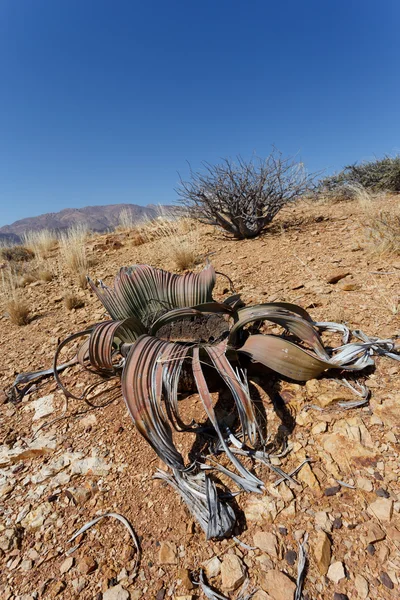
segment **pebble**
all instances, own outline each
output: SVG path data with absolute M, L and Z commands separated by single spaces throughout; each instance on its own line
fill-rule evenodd
M 357 591 L 358 595 L 361 600 L 365 600 L 368 596 L 369 590 L 369 586 L 367 581 L 362 575 L 358 574 L 355 577 L 355 587 Z
M 216 555 L 209 560 L 204 563 L 203 564 L 205 572 L 207 576 L 207 578 L 211 578 L 216 577 L 218 576 L 221 570 L 221 562 L 220 560 Z
M 389 498 L 390 496 L 389 492 L 386 492 L 388 491 L 382 488 L 380 488 L 376 490 L 376 494 L 378 497 Z
M 287 575 L 280 571 L 276 570 L 271 570 L 266 572 L 262 572 L 260 575 L 260 581 L 262 589 L 274 600 L 294 600 L 294 596 L 296 588 L 295 584 Z
M 371 544 L 378 541 L 385 539 L 386 535 L 382 528 L 376 523 L 371 521 L 368 524 L 366 535 L 366 540 L 368 544 Z
M 192 581 L 190 577 L 190 571 L 187 569 L 180 569 L 177 574 L 178 578 L 182 581 L 182 585 L 185 589 L 189 590 L 193 589 L 194 586 Z
M 341 518 L 335 518 L 332 524 L 332 527 L 334 530 L 341 529 L 343 524 Z
M 73 557 L 69 557 L 65 560 L 64 560 L 60 567 L 60 572 L 62 575 L 69 571 L 72 567 L 74 563 L 74 559 Z
M 284 557 L 287 563 L 291 566 L 292 566 L 295 564 L 297 557 L 297 553 L 293 550 L 289 550 L 285 553 Z
M 375 548 L 373 544 L 368 544 L 367 548 L 366 549 L 369 555 L 370 554 L 372 557 L 375 553 Z
M 330 565 L 328 570 L 327 573 L 327 577 L 332 581 L 337 584 L 340 580 L 345 578 L 345 572 L 343 564 L 341 561 L 336 561 Z
M 222 585 L 223 589 L 227 591 L 235 591 L 244 581 L 246 577 L 246 570 L 244 565 L 239 557 L 233 554 L 226 554 L 223 559 L 221 567 L 221 571 Z
M 336 495 L 340 490 L 340 486 L 338 485 L 339 486 L 335 486 L 327 488 L 324 491 L 324 495 L 329 497 L 332 496 Z
M 86 555 L 78 562 L 77 567 L 79 572 L 83 575 L 87 575 L 93 573 L 97 568 L 97 563 L 90 555 Z
M 394 587 L 394 585 L 388 574 L 386 572 L 382 572 L 379 578 L 383 585 L 389 589 L 393 589 Z
M 127 600 L 131 597 L 128 591 L 124 589 L 121 585 L 117 585 L 110 588 L 106 591 L 103 593 L 102 600 Z
M 321 575 L 325 575 L 328 571 L 331 559 L 331 543 L 329 538 L 327 534 L 323 531 L 319 531 L 317 534 L 317 538 L 314 547 L 314 555 L 317 563 L 318 569 Z
M 333 598 L 333 600 L 349 600 L 347 594 L 335 592 Z
M 278 542 L 277 538 L 273 533 L 259 531 L 254 534 L 253 539 L 253 545 L 265 552 L 274 558 L 278 558 Z
M 167 542 L 161 542 L 159 550 L 158 561 L 161 564 L 177 564 L 178 560 L 177 555 L 177 550 L 175 544 Z
M 393 500 L 386 498 L 379 498 L 371 503 L 368 507 L 368 513 L 381 521 L 390 521 L 392 516 L 393 508 Z

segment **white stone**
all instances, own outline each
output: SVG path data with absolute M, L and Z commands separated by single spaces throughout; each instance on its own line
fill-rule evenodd
M 110 588 L 103 593 L 103 600 L 127 600 L 131 597 L 128 591 L 124 589 L 121 585 L 117 585 Z
M 342 562 L 338 561 L 336 561 L 330 565 L 327 573 L 327 577 L 332 581 L 337 584 L 341 579 L 345 578 L 345 572 L 344 567 Z
M 362 576 L 358 574 L 357 574 L 355 578 L 355 586 L 359 597 L 363 600 L 367 598 L 369 591 L 369 586 L 367 580 Z
M 49 415 L 53 413 L 55 409 L 53 401 L 54 399 L 54 394 L 49 394 L 38 399 L 34 401 L 29 406 L 34 409 L 35 413 L 33 416 L 32 420 L 36 421 Z

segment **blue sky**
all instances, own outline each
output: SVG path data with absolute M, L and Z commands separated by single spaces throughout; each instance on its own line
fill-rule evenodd
M 286 154 L 298 153 L 310 171 L 337 170 L 345 164 L 400 151 L 400 122 L 399 118 L 400 4 L 397 0 L 337 0 L 333 2 L 286 0 L 203 0 L 197 2 L 185 0 L 128 0 L 0 0 L 0 226 L 21 218 L 70 207 L 125 202 L 142 204 L 174 202 L 178 174 L 188 175 L 187 160 L 197 169 L 203 160 L 212 162 L 226 156 L 267 155 L 273 143 Z

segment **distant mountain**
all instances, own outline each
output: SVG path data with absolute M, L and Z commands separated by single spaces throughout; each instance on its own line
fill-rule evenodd
M 48 213 L 34 217 L 25 218 L 17 221 L 10 225 L 0 227 L 0 240 L 18 242 L 26 231 L 46 229 L 61 231 L 78 224 L 86 225 L 91 231 L 103 232 L 114 228 L 119 224 L 120 216 L 122 210 L 131 212 L 133 221 L 139 221 L 145 217 L 153 218 L 157 216 L 164 210 L 174 210 L 175 207 L 169 206 L 164 206 L 161 208 L 155 205 L 142 206 L 134 204 L 109 204 L 111 205 L 91 206 L 80 208 L 68 208 L 56 213 Z

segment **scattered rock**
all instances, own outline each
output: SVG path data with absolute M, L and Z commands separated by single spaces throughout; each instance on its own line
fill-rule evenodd
M 93 573 L 97 568 L 97 563 L 90 555 L 86 555 L 78 562 L 77 567 L 79 571 L 82 575 L 87 575 Z
M 373 544 L 368 544 L 367 548 L 366 549 L 369 555 L 373 556 L 375 553 L 375 548 Z
M 350 275 L 350 272 L 346 271 L 337 271 L 333 273 L 332 273 L 326 278 L 326 282 L 329 284 L 335 284 L 339 281 Z
M 349 600 L 347 594 L 335 592 L 333 598 L 333 600 Z
M 378 497 L 389 498 L 390 496 L 389 492 L 386 492 L 388 491 L 382 488 L 380 488 L 376 490 L 376 494 Z
M 355 577 L 355 586 L 358 595 L 361 600 L 365 600 L 368 596 L 369 590 L 369 586 L 367 580 L 361 575 L 357 574 Z
M 72 557 L 68 557 L 68 558 L 64 560 L 60 567 L 60 572 L 62 575 L 69 571 L 72 567 L 74 564 L 74 558 Z
M 302 468 L 296 477 L 300 481 L 315 491 L 319 491 L 320 487 L 319 483 L 312 470 L 310 465 L 307 462 Z
M 394 589 L 394 584 L 389 576 L 386 572 L 382 572 L 379 577 L 382 584 L 389 589 Z
M 327 534 L 323 531 L 318 531 L 316 541 L 314 547 L 314 555 L 317 563 L 318 569 L 321 575 L 325 575 L 328 571 L 331 559 L 331 543 L 329 538 Z
M 182 580 L 182 585 L 185 589 L 190 590 L 194 588 L 194 585 L 191 579 L 190 575 L 190 571 L 187 569 L 180 569 L 178 572 L 178 579 Z
M 328 514 L 324 511 L 317 511 L 315 514 L 315 525 L 317 529 L 321 529 L 326 532 L 331 532 L 332 528 L 332 523 L 329 518 Z
M 119 584 L 118 585 L 111 587 L 103 593 L 103 600 L 128 600 L 130 597 L 130 593 Z
M 390 521 L 392 516 L 393 508 L 393 500 L 386 498 L 379 498 L 371 503 L 368 507 L 368 513 L 382 521 Z
M 297 553 L 293 550 L 289 550 L 285 553 L 284 557 L 289 566 L 293 566 L 295 563 L 297 559 Z
M 382 528 L 376 522 L 370 521 L 367 526 L 366 539 L 367 543 L 373 543 L 385 539 L 386 535 Z
M 244 581 L 246 576 L 246 572 L 245 567 L 239 557 L 233 554 L 226 554 L 223 559 L 221 567 L 222 586 L 224 590 L 228 591 L 235 591 Z
M 75 460 L 71 465 L 71 470 L 72 474 L 78 474 L 82 475 L 91 474 L 97 476 L 106 476 L 111 468 L 111 465 L 107 464 L 104 460 L 95 456 L 90 457 L 79 460 Z
M 265 592 L 262 590 L 258 590 L 251 598 L 251 600 L 270 600 L 271 597 Z
M 265 552 L 274 558 L 278 558 L 278 542 L 277 538 L 274 534 L 266 532 L 259 531 L 254 534 L 253 539 L 253 543 L 256 547 Z
M 274 600 L 293 600 L 296 588 L 295 584 L 287 575 L 280 571 L 276 570 L 270 570 L 270 571 L 261 573 L 260 581 L 262 589 Z
M 209 560 L 204 563 L 204 570 L 208 579 L 218 576 L 220 572 L 221 568 L 221 562 L 220 560 L 216 555 Z
M 356 478 L 356 487 L 363 490 L 367 492 L 371 492 L 373 490 L 373 486 L 372 482 L 368 479 L 360 476 Z
M 328 570 L 327 573 L 327 577 L 332 581 L 337 584 L 340 580 L 345 578 L 345 572 L 343 564 L 341 561 L 336 561 L 330 565 Z
M 56 440 L 54 432 L 47 435 L 43 435 L 30 442 L 23 448 L 19 446 L 15 446 L 11 449 L 6 446 L 0 446 L 0 468 L 8 466 L 20 461 L 29 459 L 47 454 L 54 450 L 56 446 Z
M 54 394 L 50 394 L 40 398 L 30 403 L 30 408 L 34 409 L 35 412 L 32 418 L 32 421 L 36 421 L 49 415 L 53 413 L 55 409 L 54 408 Z
M 53 598 L 59 595 L 66 587 L 66 583 L 63 581 L 55 581 L 51 582 L 48 588 L 46 593 L 46 597 Z
M 178 564 L 177 551 L 175 544 L 167 542 L 161 542 L 159 550 L 158 560 L 160 564 Z
M 336 486 L 330 487 L 325 489 L 324 491 L 324 495 L 328 497 L 336 495 L 340 490 L 340 485 L 338 485 Z

